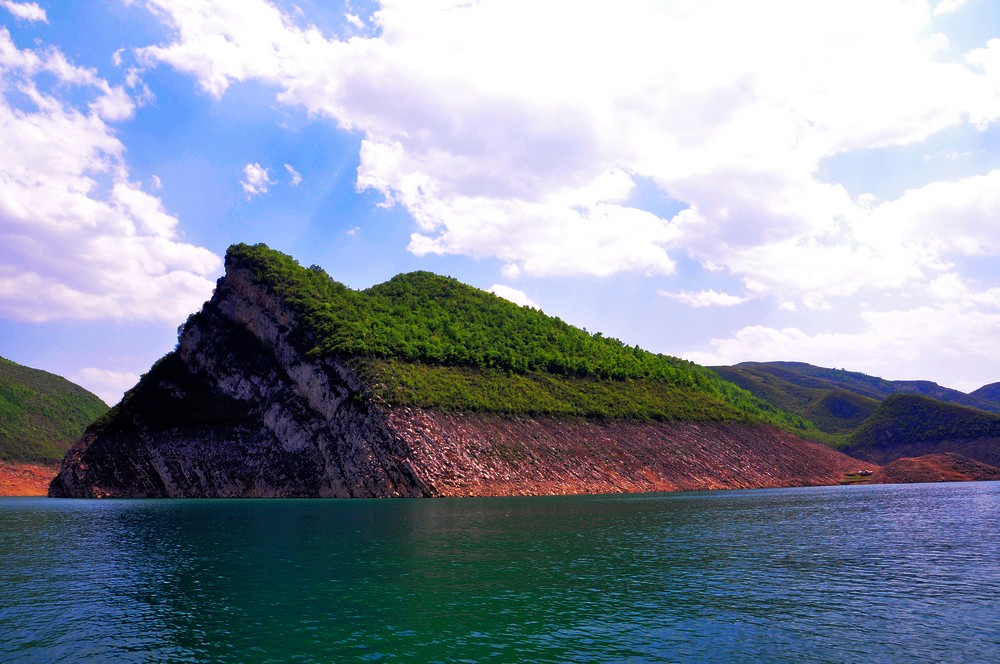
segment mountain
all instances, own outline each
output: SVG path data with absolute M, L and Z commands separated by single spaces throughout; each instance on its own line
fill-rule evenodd
M 155 364 L 113 410 L 89 428 L 67 454 L 49 492 L 56 496 L 403 496 L 535 494 L 831 484 L 867 465 L 791 434 L 808 432 L 809 425 L 692 363 L 630 347 L 444 277 L 422 272 L 406 274 L 364 291 L 351 291 L 317 267 L 303 268 L 291 258 L 261 245 L 235 245 L 227 252 L 226 271 L 209 302 L 182 326 L 177 348 Z
M 1000 404 L 1000 382 L 996 382 L 982 387 L 970 393 L 970 396 L 978 400 L 996 404 Z
M 889 382 L 857 373 L 821 368 L 802 363 L 784 362 L 767 363 L 745 363 L 730 367 L 711 367 L 718 375 L 785 411 L 797 414 L 813 423 L 820 431 L 831 434 L 850 433 L 876 410 L 881 399 L 889 393 Z
M 918 395 L 897 394 L 886 398 L 875 412 L 854 432 L 848 445 L 842 449 L 851 455 L 878 463 L 884 463 L 902 457 L 911 457 L 944 452 L 957 453 L 993 466 L 1000 466 L 1000 415 L 985 412 L 977 409 L 946 403 Z
M 50 463 L 58 461 L 76 439 L 80 437 L 86 426 L 105 413 L 109 409 L 100 398 L 66 379 L 51 373 L 23 366 L 0 357 L 0 460 Z
M 813 437 L 829 443 L 850 454 L 878 463 L 885 463 L 901 457 L 946 452 L 957 452 L 991 465 L 1000 465 L 1000 420 L 997 384 L 966 394 L 926 381 L 891 381 L 859 373 L 792 362 L 745 363 L 729 367 L 712 367 L 719 375 L 780 408 L 809 420 L 823 435 Z
M 954 404 L 1000 413 L 1000 383 L 997 387 L 986 386 L 970 394 L 944 387 L 930 381 L 915 380 L 903 381 L 892 381 L 857 372 L 820 367 L 798 362 L 746 362 L 729 367 L 711 367 L 722 377 L 756 393 L 763 385 L 767 385 L 778 400 L 782 400 L 781 393 L 790 390 L 797 395 L 790 397 L 793 405 L 801 390 L 841 391 L 879 401 L 895 394 L 915 394 Z M 788 408 L 792 412 L 800 412 L 795 408 Z

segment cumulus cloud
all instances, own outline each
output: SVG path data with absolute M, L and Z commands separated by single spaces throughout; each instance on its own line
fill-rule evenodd
M 165 211 L 161 201 L 130 180 L 122 144 L 107 122 L 127 116 L 128 103 L 118 90 L 87 69 L 74 66 L 58 49 L 19 50 L 5 28 L 0 31 L 0 155 L 0 200 L 0 316 L 27 321 L 44 321 L 61 318 L 93 319 L 98 318 L 179 320 L 209 296 L 222 259 L 207 250 L 184 242 L 177 235 L 178 220 Z M 91 97 L 78 107 L 62 96 Z
M 966 0 L 941 0 L 934 8 L 933 12 L 935 16 L 946 14 L 953 13 L 962 7 L 966 2 Z
M 44 9 L 34 2 L 17 2 L 14 0 L 0 0 L 0 6 L 9 11 L 15 18 L 32 22 L 39 22 L 48 23 L 47 15 Z
M 269 170 L 258 163 L 254 162 L 246 165 L 243 170 L 244 178 L 240 183 L 249 200 L 256 196 L 262 195 L 268 192 L 270 185 L 275 184 L 270 178 Z
M 744 361 L 799 360 L 822 366 L 844 368 L 893 379 L 917 379 L 935 375 L 941 383 L 968 391 L 997 380 L 995 368 L 1000 362 L 1000 348 L 995 342 L 1000 332 L 1000 300 L 997 289 L 985 298 L 991 300 L 984 308 L 982 294 L 955 301 L 943 301 L 915 307 L 862 313 L 859 330 L 850 332 L 807 332 L 796 327 L 778 328 L 761 325 L 746 326 L 729 337 L 712 339 L 705 348 L 685 353 L 684 358 L 705 365 L 728 365 Z M 928 358 L 929 349 L 933 349 L 934 360 Z
M 405 206 L 417 223 L 408 249 L 417 254 L 458 254 L 502 259 L 505 275 L 674 273 L 678 251 L 754 281 L 786 303 L 813 307 L 863 288 L 896 288 L 919 281 L 948 261 L 947 251 L 965 251 L 957 243 L 891 238 L 870 229 L 889 214 L 874 212 L 835 183 L 820 182 L 816 174 L 821 159 L 846 151 L 913 143 L 970 118 L 985 126 L 1000 116 L 997 91 L 1000 74 L 989 49 L 967 61 L 946 58 L 948 39 L 935 32 L 929 5 L 900 0 L 826 2 L 710 0 L 698 3 L 534 3 L 516 0 L 476 2 L 384 0 L 375 16 L 376 35 L 339 40 L 263 1 L 220 1 L 209 6 L 151 0 L 148 4 L 174 31 L 171 40 L 139 51 L 146 63 L 164 63 L 194 75 L 206 92 L 219 97 L 234 83 L 256 79 L 278 87 L 278 99 L 363 134 L 357 187 L 381 192 L 387 205 Z M 687 210 L 667 219 L 628 202 L 637 177 L 656 183 L 664 196 L 687 203 Z M 958 1 L 937 4 L 937 13 L 956 9 Z
M 734 295 L 709 289 L 695 292 L 681 291 L 659 291 L 660 295 L 696 308 L 715 307 L 730 307 L 749 301 L 748 297 Z
M 536 303 L 523 291 L 501 284 L 495 284 L 486 290 L 502 298 L 522 306 L 528 306 L 535 309 L 540 309 Z

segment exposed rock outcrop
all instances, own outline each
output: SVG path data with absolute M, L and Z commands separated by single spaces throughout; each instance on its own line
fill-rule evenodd
M 847 472 L 874 467 L 768 426 L 726 423 L 647 423 L 433 412 L 414 408 L 393 408 L 380 403 L 346 360 L 309 356 L 293 311 L 245 271 L 230 266 L 210 302 L 184 326 L 177 349 L 157 364 L 117 408 L 72 447 L 50 487 L 51 496 L 80 497 L 363 497 L 499 495 L 680 490 L 836 484 Z

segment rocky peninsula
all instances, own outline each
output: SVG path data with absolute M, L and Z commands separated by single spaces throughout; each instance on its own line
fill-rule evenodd
M 87 430 L 66 455 L 48 494 L 59 497 L 423 497 L 663 491 L 837 484 L 848 473 L 877 468 L 794 434 L 807 426 L 695 365 L 623 345 L 443 277 L 417 272 L 358 293 L 338 284 L 317 268 L 306 268 L 264 246 L 235 245 L 227 254 L 227 268 L 210 301 L 181 328 L 177 348 L 154 365 L 122 402 Z

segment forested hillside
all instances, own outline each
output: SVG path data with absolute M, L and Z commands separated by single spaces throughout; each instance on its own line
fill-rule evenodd
M 725 381 L 708 369 L 676 358 L 655 354 L 599 334 L 593 335 L 531 308 L 523 307 L 450 278 L 423 272 L 408 273 L 363 291 L 354 291 L 334 281 L 320 267 L 303 268 L 291 258 L 262 245 L 230 247 L 226 263 L 246 270 L 294 309 L 303 323 L 295 335 L 313 357 L 332 355 L 353 358 L 356 368 L 373 380 L 379 397 L 393 404 L 429 407 L 446 410 L 669 420 L 755 420 L 776 423 L 790 430 L 804 431 L 809 425 Z
M 22 366 L 0 357 L 0 459 L 10 461 L 57 462 L 70 446 L 83 432 L 85 427 L 109 409 L 97 396 L 61 377 L 47 372 Z
M 884 400 L 876 412 L 855 431 L 852 437 L 852 446 L 882 448 L 943 440 L 960 440 L 984 438 L 1000 438 L 1000 416 L 979 410 L 946 403 L 917 395 L 894 395 Z
M 856 372 L 824 368 L 796 362 L 748 363 L 727 367 L 713 367 L 718 374 L 783 409 L 807 419 L 822 433 L 818 438 L 851 454 L 882 463 L 906 455 L 957 452 L 991 464 L 1000 463 L 1000 420 L 997 384 L 987 385 L 969 395 L 928 381 L 891 381 Z

